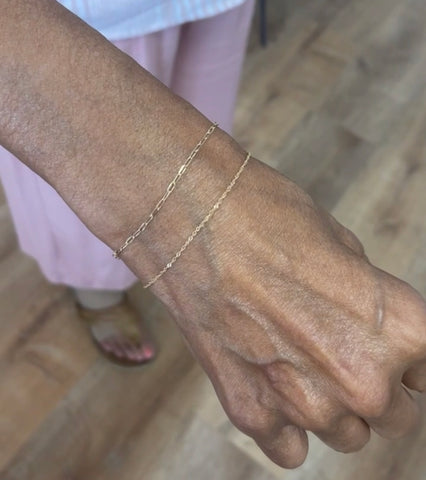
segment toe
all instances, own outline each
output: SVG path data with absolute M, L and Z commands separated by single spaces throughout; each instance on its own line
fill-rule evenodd
M 155 354 L 155 350 L 153 345 L 150 343 L 148 343 L 143 346 L 142 351 L 144 358 L 148 360 L 154 358 Z
M 121 359 L 126 358 L 126 350 L 123 348 L 122 344 L 119 340 L 115 340 L 112 342 L 113 346 L 112 353 L 116 356 Z

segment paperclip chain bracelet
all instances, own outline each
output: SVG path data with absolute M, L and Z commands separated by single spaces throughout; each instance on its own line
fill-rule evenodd
M 252 154 L 249 152 L 246 157 L 243 163 L 228 186 L 217 201 L 210 210 L 204 218 L 193 231 L 181 247 L 176 253 L 173 257 L 157 275 L 146 284 L 142 288 L 148 288 L 154 284 L 167 270 L 169 270 L 190 244 L 207 223 L 213 216 L 232 189 L 246 166 Z
M 190 164 L 204 144 L 214 131 L 218 125 L 216 122 L 212 124 L 203 137 L 197 144 L 191 152 L 184 163 L 179 169 L 176 175 L 166 189 L 165 193 L 158 202 L 145 221 L 138 227 L 136 231 L 132 233 L 118 249 L 113 252 L 113 257 L 118 258 L 125 248 L 126 248 L 143 232 L 151 222 L 175 188 L 177 183 L 186 171 Z

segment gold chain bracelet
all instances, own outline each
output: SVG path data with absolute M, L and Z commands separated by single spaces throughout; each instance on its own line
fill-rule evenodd
M 179 169 L 176 175 L 166 189 L 165 193 L 158 202 L 145 221 L 138 227 L 136 231 L 132 233 L 118 249 L 113 252 L 113 257 L 118 258 L 125 248 L 126 248 L 143 232 L 151 222 L 175 188 L 177 183 L 186 171 L 190 164 L 204 144 L 214 131 L 218 125 L 216 122 L 212 124 L 203 137 L 197 144 L 191 152 L 184 163 Z
M 193 231 L 189 236 L 181 247 L 176 253 L 170 261 L 165 266 L 152 280 L 145 284 L 143 288 L 148 288 L 154 284 L 167 270 L 169 270 L 190 244 L 219 208 L 224 200 L 230 192 L 246 166 L 252 154 L 249 152 L 246 157 L 243 163 L 228 186 L 217 201 L 210 210 L 204 218 Z

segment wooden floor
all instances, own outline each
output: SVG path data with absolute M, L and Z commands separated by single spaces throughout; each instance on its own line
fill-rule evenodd
M 97 354 L 77 320 L 71 296 L 64 287 L 48 285 L 33 262 L 18 251 L 8 212 L 2 199 L 0 229 L 0 479 L 4 480 L 284 480 L 424 480 L 426 476 L 426 428 L 421 427 L 407 439 L 391 442 L 375 437 L 361 453 L 346 455 L 335 453 L 312 437 L 308 461 L 297 471 L 283 471 L 267 460 L 248 439 L 234 429 L 224 415 L 205 376 L 189 355 L 165 310 L 138 286 L 131 291 L 132 297 L 151 322 L 163 350 L 155 365 L 130 371 L 110 365 Z M 416 288 L 426 295 L 426 2 L 423 0 L 269 0 L 270 46 L 262 51 L 252 37 L 237 111 L 236 136 L 254 154 L 298 182 L 363 240 L 371 261 L 414 284 Z M 426 416 L 426 399 L 419 399 Z

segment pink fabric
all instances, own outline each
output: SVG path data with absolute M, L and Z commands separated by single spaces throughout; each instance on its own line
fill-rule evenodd
M 209 118 L 218 122 L 222 128 L 230 132 L 238 85 L 253 8 L 254 0 L 249 0 L 240 6 L 217 16 L 136 38 L 113 42 L 131 56 L 154 75 L 191 103 Z M 77 288 L 126 289 L 137 280 L 131 271 L 120 261 L 113 258 L 110 249 L 91 233 L 51 187 L 0 146 L 0 174 L 12 214 L 21 249 L 36 259 L 44 275 L 53 283 L 61 283 Z

